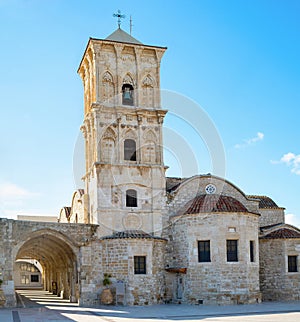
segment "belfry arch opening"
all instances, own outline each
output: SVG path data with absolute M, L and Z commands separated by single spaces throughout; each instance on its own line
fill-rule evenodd
M 75 303 L 79 301 L 79 291 L 77 265 L 77 257 L 69 243 L 60 234 L 48 232 L 42 232 L 39 234 L 36 233 L 21 246 L 16 256 L 14 266 L 14 283 L 17 289 L 30 289 L 39 288 L 50 292 L 64 299 L 70 300 L 70 302 Z M 29 268 L 30 264 L 35 271 L 31 273 Z M 39 275 L 39 277 L 32 277 L 32 275 Z M 33 282 L 38 280 L 38 282 Z
M 127 84 L 123 84 L 122 89 L 122 104 L 124 105 L 128 105 L 132 106 L 134 105 L 133 90 L 134 90 L 133 85 L 125 83 Z

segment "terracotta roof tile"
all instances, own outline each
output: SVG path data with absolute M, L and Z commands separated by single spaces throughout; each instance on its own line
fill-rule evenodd
M 291 229 L 286 228 L 283 228 L 273 231 L 265 236 L 262 237 L 262 239 L 283 239 L 296 238 L 300 238 L 300 233 Z
M 78 191 L 81 197 L 84 193 L 84 189 L 78 189 Z
M 68 219 L 70 217 L 71 213 L 71 207 L 63 207 L 63 208 L 65 212 L 66 218 Z
M 167 192 L 171 192 L 175 190 L 176 188 L 180 186 L 182 182 L 186 180 L 185 178 L 168 177 L 166 179 L 166 190 Z
M 208 212 L 248 212 L 247 208 L 240 202 L 232 197 L 228 196 L 213 194 L 206 194 L 197 196 L 186 204 L 186 209 L 184 214 L 188 214 Z
M 259 201 L 259 208 L 264 209 L 269 209 L 280 208 L 272 199 L 266 196 L 250 195 L 246 196 L 249 198 L 258 199 Z
M 102 237 L 102 239 L 124 239 L 131 238 L 150 239 L 156 239 L 165 240 L 165 239 L 155 236 L 153 236 L 141 230 L 127 230 L 125 231 L 115 232 L 111 235 Z

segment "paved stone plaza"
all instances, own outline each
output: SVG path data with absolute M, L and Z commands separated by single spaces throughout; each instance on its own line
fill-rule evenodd
M 126 306 L 102 306 L 90 308 L 79 307 L 48 292 L 46 291 L 19 291 L 18 299 L 19 307 L 14 309 L 0 309 L 0 322 L 7 322 L 65 321 L 92 322 L 118 322 L 141 321 L 147 322 L 154 321 L 158 322 L 161 321 L 167 322 L 172 321 L 207 321 L 211 322 L 218 321 L 228 321 L 283 322 L 281 321 L 295 322 L 300 320 L 300 306 L 298 302 L 271 302 L 259 304 L 247 305 L 212 306 L 168 305 L 156 305 L 143 307 L 137 306 L 130 307 Z

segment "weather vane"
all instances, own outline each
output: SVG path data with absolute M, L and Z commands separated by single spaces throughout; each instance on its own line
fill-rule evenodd
M 113 14 L 113 17 L 117 17 L 118 19 L 118 27 L 120 28 L 121 23 L 121 19 L 125 18 L 125 15 L 121 14 L 121 11 L 119 10 L 118 9 L 117 13 Z

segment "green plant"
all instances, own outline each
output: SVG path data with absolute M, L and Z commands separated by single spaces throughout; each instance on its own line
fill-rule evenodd
M 104 273 L 103 285 L 106 286 L 110 285 L 112 283 L 110 279 L 111 277 L 111 275 L 107 273 Z
M 2 285 L 3 281 L 4 280 L 0 279 L 0 288 L 1 286 Z

